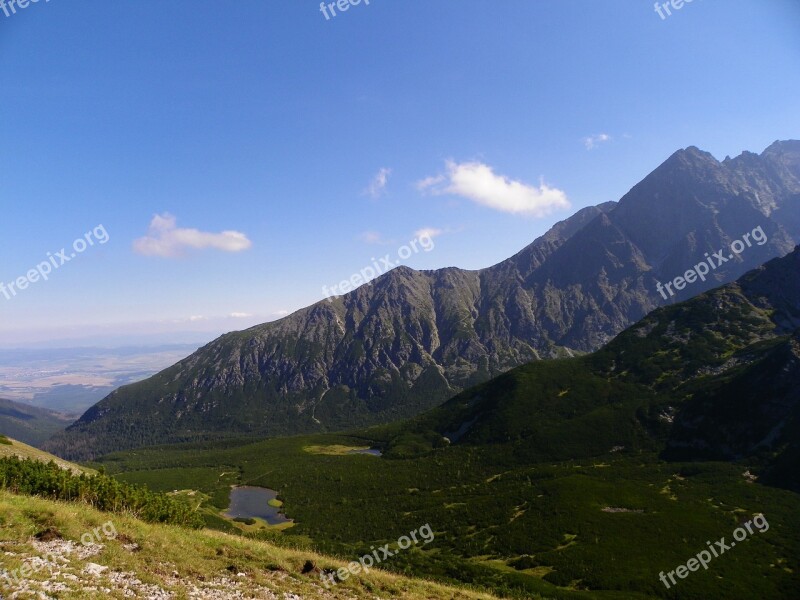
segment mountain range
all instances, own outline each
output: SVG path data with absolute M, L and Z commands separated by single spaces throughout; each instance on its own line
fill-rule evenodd
M 760 155 L 747 153 L 720 161 L 694 147 L 676 152 L 619 200 L 580 210 L 512 257 L 492 267 L 475 271 L 448 268 L 424 272 L 401 266 L 346 295 L 312 305 L 278 321 L 224 335 L 173 366 L 144 381 L 118 389 L 87 411 L 76 423 L 47 443 L 47 449 L 72 460 L 87 459 L 117 450 L 224 435 L 270 436 L 336 430 L 412 417 L 437 406 L 462 391 L 530 361 L 573 356 L 597 350 L 660 305 L 682 301 L 737 278 L 772 258 L 787 255 L 800 238 L 800 141 L 775 142 Z M 711 256 L 721 256 L 704 279 L 680 287 L 676 281 Z M 732 252 L 727 249 L 747 235 L 757 241 Z M 675 295 L 660 294 L 658 285 L 673 281 Z

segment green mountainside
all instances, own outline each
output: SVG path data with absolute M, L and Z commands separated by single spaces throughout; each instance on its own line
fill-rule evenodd
M 72 422 L 71 418 L 56 412 L 5 399 L 0 399 L 0 434 L 8 436 L 28 444 L 39 446 L 50 437 L 66 428 Z
M 760 457 L 775 482 L 800 491 L 800 469 L 790 470 L 787 461 L 797 460 L 800 442 L 800 246 L 793 253 L 750 272 L 737 281 L 678 305 L 656 310 L 599 351 L 581 358 L 528 364 L 459 395 L 401 428 L 388 445 L 388 454 L 402 456 L 426 451 L 444 444 L 508 444 L 520 459 L 532 461 L 561 460 L 602 455 L 613 447 L 662 450 L 669 458 L 723 460 Z

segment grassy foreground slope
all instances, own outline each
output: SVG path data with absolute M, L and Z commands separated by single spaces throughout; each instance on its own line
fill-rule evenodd
M 302 574 L 305 563 L 310 560 L 322 569 L 346 567 L 346 563 L 312 553 L 277 547 L 266 543 L 206 530 L 196 531 L 173 526 L 147 524 L 125 516 L 103 513 L 86 506 L 15 495 L 0 491 L 0 568 L 12 571 L 25 565 L 41 567 L 13 585 L 0 577 L 0 592 L 11 597 L 56 597 L 60 599 L 129 598 L 209 598 L 218 599 L 251 598 L 284 600 L 354 598 L 384 598 L 446 600 L 491 600 L 492 596 L 402 577 L 376 570 L 353 577 L 326 590 L 315 572 Z M 102 533 L 91 545 L 82 545 L 80 537 L 110 521 L 117 536 L 108 538 Z M 35 534 L 50 530 L 48 542 L 36 540 Z

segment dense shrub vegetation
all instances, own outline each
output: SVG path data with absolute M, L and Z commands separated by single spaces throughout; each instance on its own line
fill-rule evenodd
M 0 458 L 0 488 L 16 494 L 35 495 L 50 499 L 85 503 L 103 511 L 131 514 L 145 521 L 175 524 L 196 528 L 204 524 L 197 512 L 185 502 L 162 493 L 155 493 L 142 486 L 131 485 L 114 479 L 103 474 L 89 475 L 84 474 L 76 475 L 57 466 L 55 462 L 45 463 L 28 459 L 22 460 L 16 457 Z

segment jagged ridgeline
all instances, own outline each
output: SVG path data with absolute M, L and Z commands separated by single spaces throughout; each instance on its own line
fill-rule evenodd
M 586 208 L 558 224 L 518 254 L 494 266 L 474 272 L 453 268 L 420 272 L 402 266 L 332 302 L 322 301 L 278 321 L 222 336 L 179 363 L 143 382 L 120 388 L 86 412 L 79 421 L 47 444 L 48 449 L 66 458 L 86 459 L 114 451 L 148 445 L 230 435 L 271 436 L 336 430 L 389 422 L 420 414 L 464 390 L 530 361 L 563 357 L 594 351 L 664 302 L 656 289 L 657 282 L 671 281 L 711 253 L 730 246 L 731 242 L 760 226 L 766 239 L 716 268 L 708 277 L 681 290 L 667 302 L 681 301 L 734 279 L 772 258 L 788 254 L 800 239 L 800 141 L 776 142 L 760 155 L 748 153 L 721 162 L 694 147 L 677 152 L 617 202 Z

